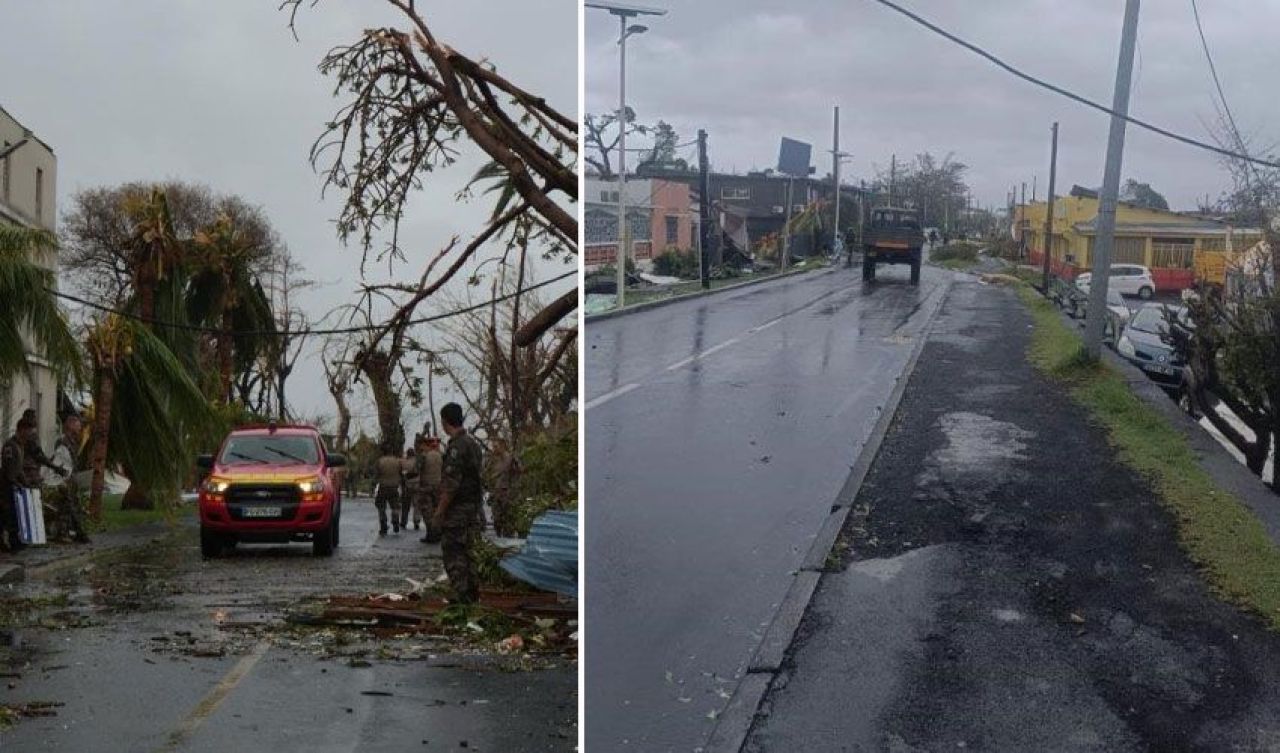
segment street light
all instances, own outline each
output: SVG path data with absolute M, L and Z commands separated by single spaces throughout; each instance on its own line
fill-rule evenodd
M 626 39 L 630 36 L 646 32 L 648 27 L 638 24 L 628 25 L 628 20 L 643 15 L 661 16 L 666 14 L 667 10 L 621 3 L 588 1 L 584 3 L 585 7 L 605 10 L 619 18 L 619 38 L 617 43 L 620 49 L 619 102 L 617 121 L 620 131 L 619 144 L 618 197 L 618 249 L 615 260 L 616 268 L 616 308 L 624 306 L 625 288 L 625 264 L 630 255 L 630 228 L 626 212 L 626 125 L 625 80 Z

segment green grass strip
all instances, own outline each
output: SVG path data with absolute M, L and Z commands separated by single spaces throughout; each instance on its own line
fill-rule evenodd
M 1054 306 L 1024 284 L 1017 291 L 1033 317 L 1035 325 L 1028 356 L 1033 365 L 1052 378 L 1067 385 L 1074 400 L 1088 408 L 1093 418 L 1106 428 L 1121 460 L 1145 477 L 1176 517 L 1181 545 L 1206 574 L 1211 585 L 1223 599 L 1264 616 L 1272 629 L 1280 630 L 1280 552 L 1253 514 L 1234 496 L 1218 488 L 1202 468 L 1186 440 L 1159 412 L 1142 402 L 1111 367 L 1085 358 L 1082 339 L 1063 322 Z

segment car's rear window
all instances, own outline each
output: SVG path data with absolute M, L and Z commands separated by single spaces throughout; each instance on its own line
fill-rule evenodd
M 313 465 L 319 462 L 318 449 L 315 441 L 312 437 L 297 435 L 244 435 L 231 437 L 224 446 L 219 462 L 224 465 L 237 465 L 275 463 L 293 463 Z

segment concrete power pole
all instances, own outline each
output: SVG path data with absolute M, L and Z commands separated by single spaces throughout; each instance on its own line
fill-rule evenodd
M 840 188 L 840 168 L 843 154 L 839 151 L 839 106 L 834 106 L 833 147 L 832 153 L 833 159 L 833 181 L 834 195 L 832 241 L 832 254 L 841 252 L 839 226 L 841 193 Z
M 1116 204 L 1120 181 L 1135 43 L 1140 0 L 1126 0 L 1125 13 L 1114 92 L 1108 144 L 1097 218 L 1097 231 L 1085 331 L 1085 349 L 1088 357 L 1095 359 L 1099 356 L 1106 317 L 1106 302 L 1115 226 Z
M 706 149 L 707 134 L 704 130 L 700 129 L 697 136 L 698 140 L 699 182 L 700 201 L 699 212 L 700 276 L 702 289 L 709 289 L 710 233 L 710 187 L 708 163 Z
M 1048 296 L 1053 244 L 1054 198 L 1056 171 L 1056 162 L 1059 124 L 1055 121 L 1052 126 L 1051 156 L 1045 229 L 1045 244 L 1043 266 L 1043 292 Z
M 894 197 L 896 177 L 896 154 L 891 155 L 891 172 L 889 188 L 888 206 L 894 206 Z

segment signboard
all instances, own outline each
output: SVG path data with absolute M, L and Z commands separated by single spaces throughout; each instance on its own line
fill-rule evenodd
M 809 176 L 810 171 L 810 164 L 812 148 L 810 144 L 783 137 L 781 141 L 778 165 L 778 172 L 797 177 Z

